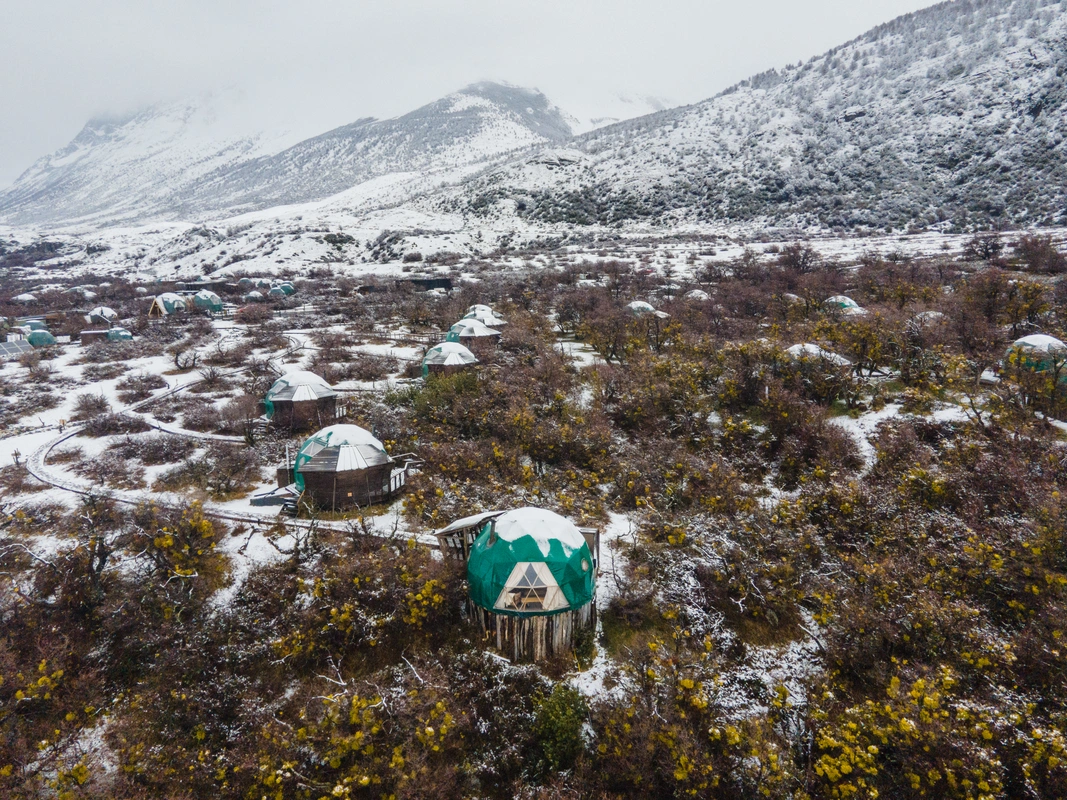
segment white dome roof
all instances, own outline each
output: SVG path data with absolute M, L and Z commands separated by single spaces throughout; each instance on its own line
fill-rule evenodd
M 1061 353 L 1067 349 L 1067 345 L 1057 338 L 1044 334 L 1033 334 L 1023 337 L 1017 340 L 1013 343 L 1013 347 L 1040 351 L 1050 353 L 1057 352 Z
M 565 553 L 569 553 L 582 547 L 585 543 L 584 537 L 577 527 L 569 520 L 549 510 L 532 507 L 526 507 L 506 512 L 495 520 L 494 531 L 499 540 L 511 542 L 526 536 L 533 537 L 545 558 L 549 555 L 551 539 L 557 540 L 562 544 Z
M 444 342 L 428 350 L 422 361 L 424 365 L 428 364 L 452 366 L 475 364 L 479 361 L 468 348 L 461 344 L 453 342 Z
M 112 308 L 104 306 L 98 306 L 89 311 L 88 317 L 97 317 L 108 320 L 116 319 L 118 317 L 118 313 Z
M 266 399 L 287 399 L 296 401 L 315 399 L 336 394 L 330 384 L 321 377 L 309 371 L 301 370 L 296 370 L 285 374 L 274 382 L 266 394 Z
M 849 360 L 839 355 L 826 350 L 812 343 L 800 343 L 793 346 L 784 351 L 794 359 L 808 358 L 824 359 L 840 366 L 844 366 L 852 364 Z
M 365 429 L 354 424 L 338 424 L 322 429 L 310 438 L 328 440 L 328 447 L 334 447 L 348 445 L 356 446 L 365 445 L 373 447 L 384 452 L 384 444 Z
M 490 328 L 483 323 L 476 319 L 463 319 L 451 326 L 450 331 L 460 337 L 483 337 L 499 335 L 499 331 Z

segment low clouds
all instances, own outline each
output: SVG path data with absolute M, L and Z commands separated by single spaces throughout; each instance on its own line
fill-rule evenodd
M 0 128 L 0 186 L 9 183 L 36 158 L 67 143 L 91 115 L 126 112 L 148 104 L 235 86 L 251 97 L 246 125 L 293 128 L 310 134 L 368 115 L 386 117 L 402 113 L 476 80 L 491 79 L 540 88 L 555 102 L 578 116 L 592 116 L 616 94 L 664 97 L 681 104 L 699 101 L 756 72 L 804 59 L 852 38 L 879 23 L 929 4 L 923 0 L 883 0 L 877 3 L 852 0 L 767 0 L 742 4 L 717 0 L 508 0 L 286 0 L 186 0 L 180 3 L 151 3 L 114 0 L 8 0 L 0 27 L 0 51 L 5 54 L 0 86 L 5 122 Z

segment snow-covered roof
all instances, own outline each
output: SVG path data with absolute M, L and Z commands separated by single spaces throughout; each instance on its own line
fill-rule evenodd
M 785 352 L 794 359 L 809 358 L 814 358 L 826 360 L 841 366 L 846 366 L 852 364 L 849 360 L 839 355 L 826 350 L 813 343 L 802 343 L 791 346 Z
M 654 313 L 655 311 L 654 307 L 646 301 L 633 301 L 626 305 L 628 309 L 633 313 L 637 314 Z
M 491 315 L 496 314 L 490 306 L 483 304 L 475 304 L 467 309 L 467 314 L 474 314 L 479 312 L 486 313 Z
M 532 507 L 525 507 L 507 512 L 496 519 L 494 525 L 494 533 L 502 541 L 513 542 L 526 536 L 532 537 L 545 557 L 549 555 L 551 540 L 559 541 L 566 554 L 585 546 L 585 539 L 577 527 L 569 520 L 549 510 Z
M 500 332 L 490 328 L 488 326 L 476 319 L 463 319 L 451 326 L 450 333 L 458 337 L 482 337 L 499 336 Z
M 457 342 L 444 342 L 428 350 L 422 361 L 422 365 L 466 366 L 478 363 L 478 360 L 468 348 Z
M 706 301 L 710 299 L 709 293 L 699 289 L 695 289 L 688 292 L 683 297 L 688 300 L 699 301 Z
M 921 324 L 926 324 L 938 322 L 945 319 L 945 316 L 942 312 L 931 310 L 920 312 L 913 317 L 912 320 Z
M 295 370 L 282 376 L 275 381 L 265 395 L 266 399 L 271 401 L 282 400 L 312 400 L 337 395 L 332 387 L 321 377 L 309 371 Z
M 96 318 L 109 321 L 118 318 L 118 313 L 112 308 L 104 306 L 99 306 L 92 308 L 88 314 L 89 319 Z
M 491 310 L 478 309 L 478 310 L 468 312 L 464 319 L 474 319 L 481 322 L 487 326 L 493 328 L 498 328 L 508 323 L 499 317 Z
M 15 296 L 13 299 L 16 302 L 26 304 L 33 303 L 37 302 L 37 296 L 31 293 L 23 293 Z
M 1067 346 L 1060 340 L 1047 334 L 1033 334 L 1022 337 L 1013 343 L 1013 347 L 1049 353 L 1062 353 L 1067 350 Z
M 836 295 L 826 299 L 825 304 L 830 305 L 836 305 L 842 309 L 853 308 L 859 308 L 859 305 L 852 299 L 844 295 Z
M 505 512 L 497 510 L 495 511 L 489 511 L 478 514 L 465 517 L 455 521 L 443 528 L 435 531 L 435 534 L 442 534 L 464 529 L 478 526 L 485 521 L 495 516 L 499 516 Z
M 308 438 L 298 452 L 295 462 L 298 488 L 303 489 L 303 480 L 299 475 L 304 472 L 341 472 L 361 470 L 390 463 L 390 458 L 381 442 L 365 429 L 351 424 L 340 424 L 325 428 Z

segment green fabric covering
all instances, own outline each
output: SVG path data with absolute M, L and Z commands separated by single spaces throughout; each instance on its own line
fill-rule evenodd
M 123 328 L 113 328 L 107 332 L 107 341 L 128 341 L 133 339 L 133 335 L 127 330 Z
M 58 342 L 51 333 L 45 330 L 33 330 L 26 338 L 30 345 L 37 347 L 54 345 Z
M 498 539 L 490 543 L 493 526 L 493 520 L 487 522 L 472 546 L 468 563 L 468 579 L 470 596 L 474 603 L 497 614 L 513 616 L 549 616 L 580 608 L 592 601 L 594 590 L 594 578 L 591 552 L 586 544 L 568 553 L 560 541 L 549 539 L 549 553 L 547 558 L 533 537 L 525 536 L 513 541 Z M 571 607 L 550 611 L 520 611 L 499 609 L 495 606 L 515 567 L 520 562 L 545 562 Z
M 192 297 L 194 305 L 198 308 L 207 310 L 213 313 L 217 313 L 223 311 L 223 304 L 220 297 L 212 292 L 202 290 Z

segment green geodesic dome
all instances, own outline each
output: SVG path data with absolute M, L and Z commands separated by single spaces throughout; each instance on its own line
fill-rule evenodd
M 306 488 L 301 469 L 318 457 L 317 465 L 334 472 L 341 472 L 365 469 L 387 463 L 391 460 L 382 443 L 368 431 L 358 426 L 349 424 L 338 424 L 323 429 L 305 440 L 294 460 L 294 481 L 297 489 L 302 492 Z
M 430 366 L 456 367 L 467 367 L 478 363 L 477 357 L 467 348 L 459 343 L 446 341 L 428 350 L 422 361 L 422 373 L 424 378 L 428 376 Z
M 108 341 L 128 341 L 133 340 L 134 337 L 130 331 L 124 328 L 118 327 L 108 330 L 106 337 Z
M 277 285 L 285 295 L 290 296 L 295 294 L 296 290 L 291 282 L 283 282 Z
M 467 570 L 470 596 L 475 604 L 494 613 L 512 616 L 549 616 L 581 608 L 592 601 L 595 587 L 593 559 L 582 533 L 570 521 L 548 510 L 528 507 L 514 510 L 488 521 L 471 547 Z
M 197 292 L 193 297 L 193 302 L 196 308 L 207 310 L 213 313 L 221 312 L 223 308 L 223 304 L 221 299 L 215 292 L 204 289 Z
M 1067 359 L 1067 345 L 1057 338 L 1044 334 L 1033 334 L 1017 339 L 1006 352 L 1005 357 L 1009 363 L 1015 363 L 1024 368 L 1039 372 L 1054 370 Z M 1061 377 L 1061 381 L 1067 379 L 1066 375 Z
M 26 338 L 29 344 L 36 347 L 55 345 L 57 341 L 53 335 L 46 330 L 34 330 L 30 332 Z

